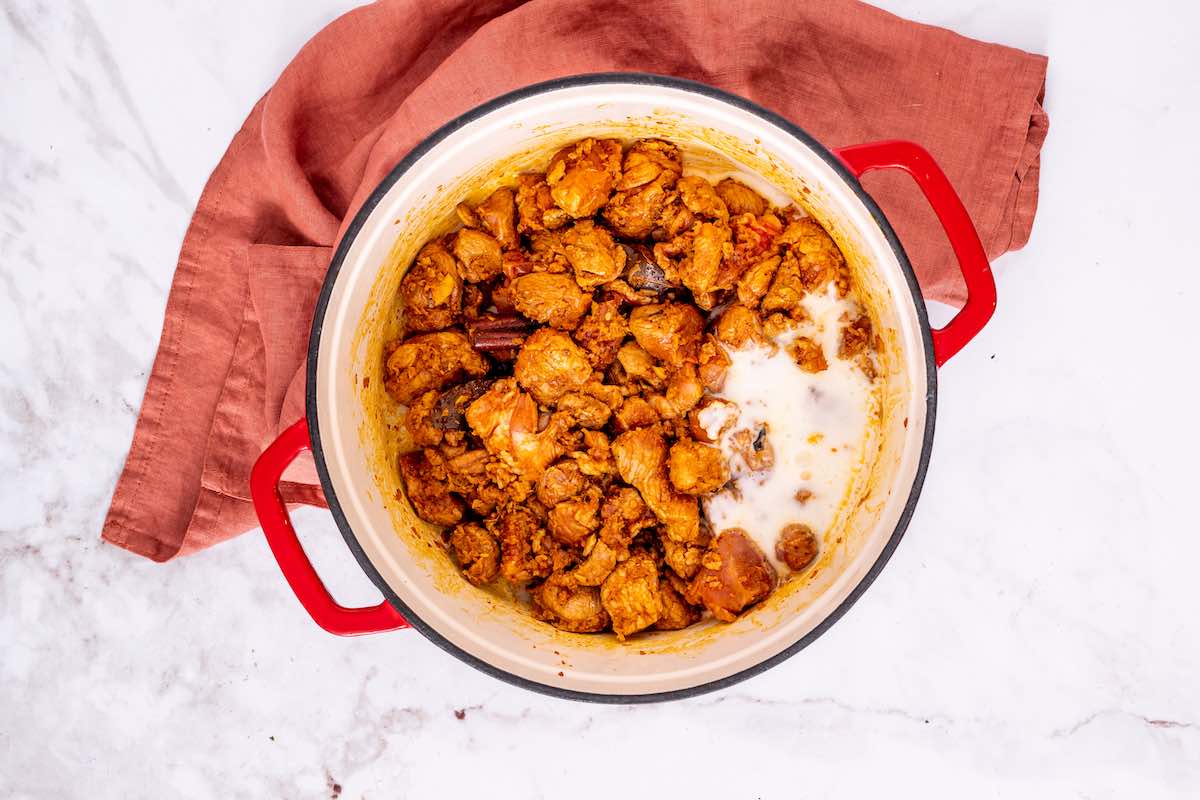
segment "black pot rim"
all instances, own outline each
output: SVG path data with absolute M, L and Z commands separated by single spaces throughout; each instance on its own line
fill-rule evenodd
M 394 167 L 362 205 L 337 246 L 315 307 L 307 354 L 306 413 L 312 451 L 324 495 L 338 527 L 355 559 L 393 607 L 418 631 L 443 650 L 487 674 L 515 686 L 558 698 L 608 704 L 637 704 L 691 698 L 734 685 L 779 664 L 812 643 L 847 612 L 878 576 L 904 535 L 920 495 L 931 454 L 936 409 L 937 379 L 931 331 L 924 300 L 910 261 L 886 217 L 858 180 L 830 150 L 795 124 L 753 102 L 705 84 L 674 77 L 642 72 L 611 72 L 574 75 L 530 85 L 489 100 L 450 121 L 423 140 Z M 499 668 L 467 652 L 445 638 L 404 603 L 368 559 L 347 520 L 332 485 L 323 452 L 317 411 L 316 386 L 319 346 L 329 300 L 347 252 L 374 209 L 394 183 L 432 147 L 463 126 L 499 108 L 528 97 L 567 88 L 603 83 L 621 83 L 664 87 L 686 91 L 724 102 L 753 114 L 802 141 L 828 163 L 864 203 L 894 251 L 910 290 L 920 323 L 926 365 L 927 409 L 922 448 L 910 494 L 893 532 L 875 562 L 851 592 L 819 625 L 782 651 L 735 674 L 698 685 L 674 690 L 632 695 L 596 693 L 566 689 L 525 678 Z

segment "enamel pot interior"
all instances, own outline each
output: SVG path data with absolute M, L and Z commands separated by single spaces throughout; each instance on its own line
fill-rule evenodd
M 441 646 L 489 673 L 540 691 L 586 699 L 625 702 L 683 696 L 723 686 L 776 663 L 811 641 L 849 607 L 878 571 L 898 541 L 919 491 L 931 441 L 934 379 L 928 328 L 913 274 L 887 222 L 854 179 L 829 152 L 792 125 L 747 102 L 697 84 L 654 76 L 606 75 L 558 80 L 501 97 L 446 126 L 410 155 L 388 176 L 351 226 L 336 255 L 317 310 L 309 358 L 308 415 L 318 469 L 331 509 L 363 568 L 411 623 Z M 397 412 L 383 390 L 383 345 L 396 328 L 394 297 L 403 270 L 427 238 L 452 226 L 454 205 L 462 199 L 478 201 L 517 172 L 542 168 L 554 148 L 581 137 L 669 138 L 684 148 L 686 172 L 695 167 L 712 175 L 735 172 L 759 188 L 797 200 L 830 231 L 844 251 L 882 339 L 882 418 L 876 458 L 862 469 L 836 529 L 823 534 L 821 560 L 801 578 L 781 586 L 765 603 L 730 625 L 707 621 L 683 631 L 640 634 L 624 645 L 610 635 L 570 635 L 533 620 L 508 597 L 467 584 L 440 545 L 439 531 L 412 514 L 395 467 Z

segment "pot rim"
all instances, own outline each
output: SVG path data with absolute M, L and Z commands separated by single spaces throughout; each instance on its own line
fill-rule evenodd
M 691 698 L 732 686 L 772 668 L 811 644 L 848 611 L 882 571 L 905 533 L 920 497 L 931 454 L 936 414 L 937 374 L 931 330 L 924 299 L 910 261 L 887 218 L 857 178 L 833 152 L 800 127 L 781 116 L 745 98 L 696 81 L 646 72 L 599 72 L 560 77 L 519 88 L 477 106 L 452 119 L 421 141 L 385 176 L 361 206 L 339 242 L 323 282 L 314 311 L 307 352 L 305 403 L 311 450 L 322 489 L 335 522 L 356 561 L 386 599 L 420 633 L 443 650 L 488 675 L 515 686 L 558 698 L 606 704 L 639 704 Z M 731 675 L 694 686 L 652 693 L 627 695 L 579 691 L 545 684 L 508 672 L 461 649 L 416 615 L 400 598 L 367 557 L 339 503 L 325 461 L 321 439 L 316 396 L 318 356 L 326 310 L 343 261 L 361 229 L 391 187 L 417 161 L 449 135 L 477 119 L 514 102 L 540 94 L 581 86 L 612 83 L 662 87 L 694 93 L 745 110 L 803 142 L 830 166 L 864 204 L 894 252 L 913 299 L 918 319 L 926 371 L 926 413 L 922 444 L 910 492 L 893 531 L 872 566 L 842 602 L 809 632 L 776 654 Z

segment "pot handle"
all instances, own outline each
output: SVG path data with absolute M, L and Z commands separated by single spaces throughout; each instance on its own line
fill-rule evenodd
M 992 316 L 996 306 L 996 287 L 986 254 L 966 209 L 944 173 L 927 151 L 915 143 L 899 140 L 886 140 L 836 149 L 835 153 L 857 177 L 871 170 L 885 168 L 899 168 L 911 175 L 927 199 L 946 233 L 955 254 L 968 291 L 967 302 L 954 318 L 942 328 L 932 330 L 935 360 L 940 367 L 976 336 Z
M 346 636 L 380 632 L 409 627 L 409 623 L 385 600 L 377 606 L 362 608 L 347 608 L 340 605 L 329 593 L 304 552 L 291 522 L 286 505 L 279 492 L 278 485 L 285 469 L 302 451 L 311 448 L 307 421 L 302 418 L 284 431 L 260 456 L 252 468 L 250 482 L 253 505 L 269 545 L 286 579 L 296 596 L 315 622 L 329 633 Z

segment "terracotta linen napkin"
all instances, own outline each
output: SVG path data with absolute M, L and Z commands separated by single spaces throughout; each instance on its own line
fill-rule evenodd
M 971 213 L 991 258 L 1024 245 L 1036 210 L 1040 148 L 1049 123 L 1041 105 L 1047 58 L 964 38 L 947 30 L 916 24 L 851 0 L 729 2 L 574 0 L 504 1 L 384 0 L 338 18 L 308 42 L 250 114 L 211 176 L 187 231 L 167 305 L 162 336 L 127 460 L 103 528 L 103 539 L 159 562 L 204 548 L 257 526 L 249 497 L 248 472 L 263 447 L 303 413 L 305 348 L 316 295 L 338 237 L 378 181 L 422 138 L 453 117 L 508 90 L 555 77 L 595 71 L 646 71 L 691 78 L 740 94 L 788 118 L 831 147 L 885 138 L 908 138 L 925 146 L 941 164 Z M 920 195 L 906 177 L 870 177 L 867 185 L 895 225 L 929 298 L 960 304 L 965 293 L 944 236 Z M 290 502 L 323 504 L 312 464 L 299 464 L 282 490 Z

